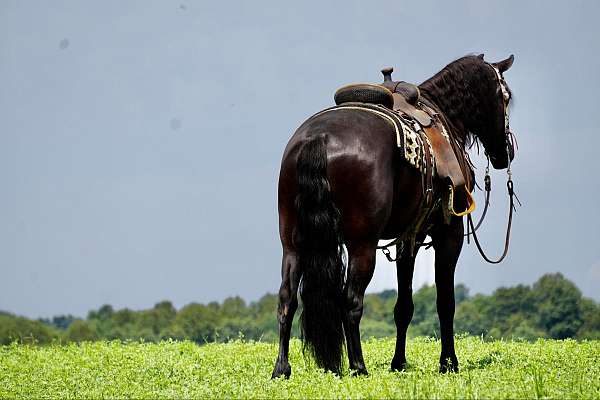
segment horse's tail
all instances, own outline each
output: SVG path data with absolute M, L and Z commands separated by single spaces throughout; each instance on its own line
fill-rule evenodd
M 344 339 L 343 322 L 343 291 L 345 271 L 340 223 L 341 215 L 333 201 L 327 176 L 327 163 L 326 144 L 323 136 L 315 136 L 305 143 L 301 149 L 297 161 L 298 194 L 296 198 L 297 222 L 294 239 L 298 254 L 298 265 L 302 275 L 300 294 L 303 306 L 301 318 L 301 327 L 304 351 L 309 351 L 314 357 L 319 367 L 338 373 L 341 372 Z

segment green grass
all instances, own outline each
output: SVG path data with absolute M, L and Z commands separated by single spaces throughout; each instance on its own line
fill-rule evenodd
M 198 346 L 190 342 L 135 343 L 103 342 L 64 345 L 32 346 L 15 344 L 0 347 L 0 398 L 26 397 L 31 398 L 99 398 L 213 397 L 274 398 L 292 397 L 365 398 L 600 398 L 600 341 L 563 341 L 541 340 L 534 343 L 504 341 L 484 342 L 474 337 L 458 338 L 456 345 L 461 368 L 460 374 L 438 374 L 439 341 L 422 338 L 410 340 L 407 347 L 408 371 L 399 373 L 389 372 L 389 366 L 394 347 L 393 339 L 371 340 L 363 344 L 369 376 L 354 378 L 347 376 L 341 378 L 317 370 L 311 361 L 303 358 L 299 341 L 293 339 L 291 347 L 292 378 L 288 380 L 269 380 L 277 350 L 276 344 L 236 342 Z

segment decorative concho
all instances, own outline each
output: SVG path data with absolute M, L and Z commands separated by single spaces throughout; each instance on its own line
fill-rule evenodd
M 435 176 L 435 159 L 432 147 L 429 138 L 425 135 L 423 135 L 427 143 L 423 143 L 422 136 L 418 134 L 416 129 L 422 129 L 419 127 L 413 127 L 401 120 L 400 121 L 405 144 L 404 149 L 404 158 L 414 167 L 423 173 L 425 173 L 426 164 L 424 146 L 428 146 L 431 157 L 434 174 Z
M 420 155 L 421 151 L 420 150 L 422 145 L 420 137 L 411 127 L 406 124 L 401 123 L 402 131 L 404 138 L 405 147 L 404 150 L 404 157 L 411 165 L 420 170 L 421 170 Z

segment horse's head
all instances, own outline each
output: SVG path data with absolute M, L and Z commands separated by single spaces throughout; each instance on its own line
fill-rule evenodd
M 488 156 L 494 168 L 499 169 L 507 168 L 514 157 L 514 147 L 512 135 L 509 126 L 508 108 L 510 103 L 512 94 L 502 75 L 512 66 L 514 59 L 513 55 L 502 61 L 494 63 L 489 63 L 483 60 L 483 55 L 478 56 L 483 65 L 482 78 L 488 82 L 481 82 L 481 111 L 477 120 L 469 128 L 478 138 L 482 143 Z
M 503 78 L 503 73 L 511 67 L 514 59 L 512 55 L 505 60 L 494 63 L 486 62 L 482 53 L 480 56 L 471 55 L 463 57 L 449 64 L 437 74 L 420 85 L 421 92 L 439 107 L 451 124 L 457 139 L 464 145 L 468 145 L 475 138 L 482 143 L 493 165 L 497 169 L 507 168 L 514 155 L 514 148 L 508 122 L 508 107 L 511 100 L 511 92 Z

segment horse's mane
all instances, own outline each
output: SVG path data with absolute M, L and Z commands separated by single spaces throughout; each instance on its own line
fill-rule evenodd
M 452 62 L 435 75 L 419 85 L 420 92 L 440 109 L 445 116 L 450 126 L 450 133 L 465 147 L 470 147 L 477 143 L 479 147 L 478 137 L 468 128 L 479 127 L 486 128 L 487 122 L 486 117 L 490 110 L 491 105 L 487 102 L 481 102 L 481 96 L 476 95 L 482 93 L 490 93 L 497 84 L 492 71 L 478 55 L 467 55 Z M 469 121 L 469 127 L 463 126 L 457 121 Z

